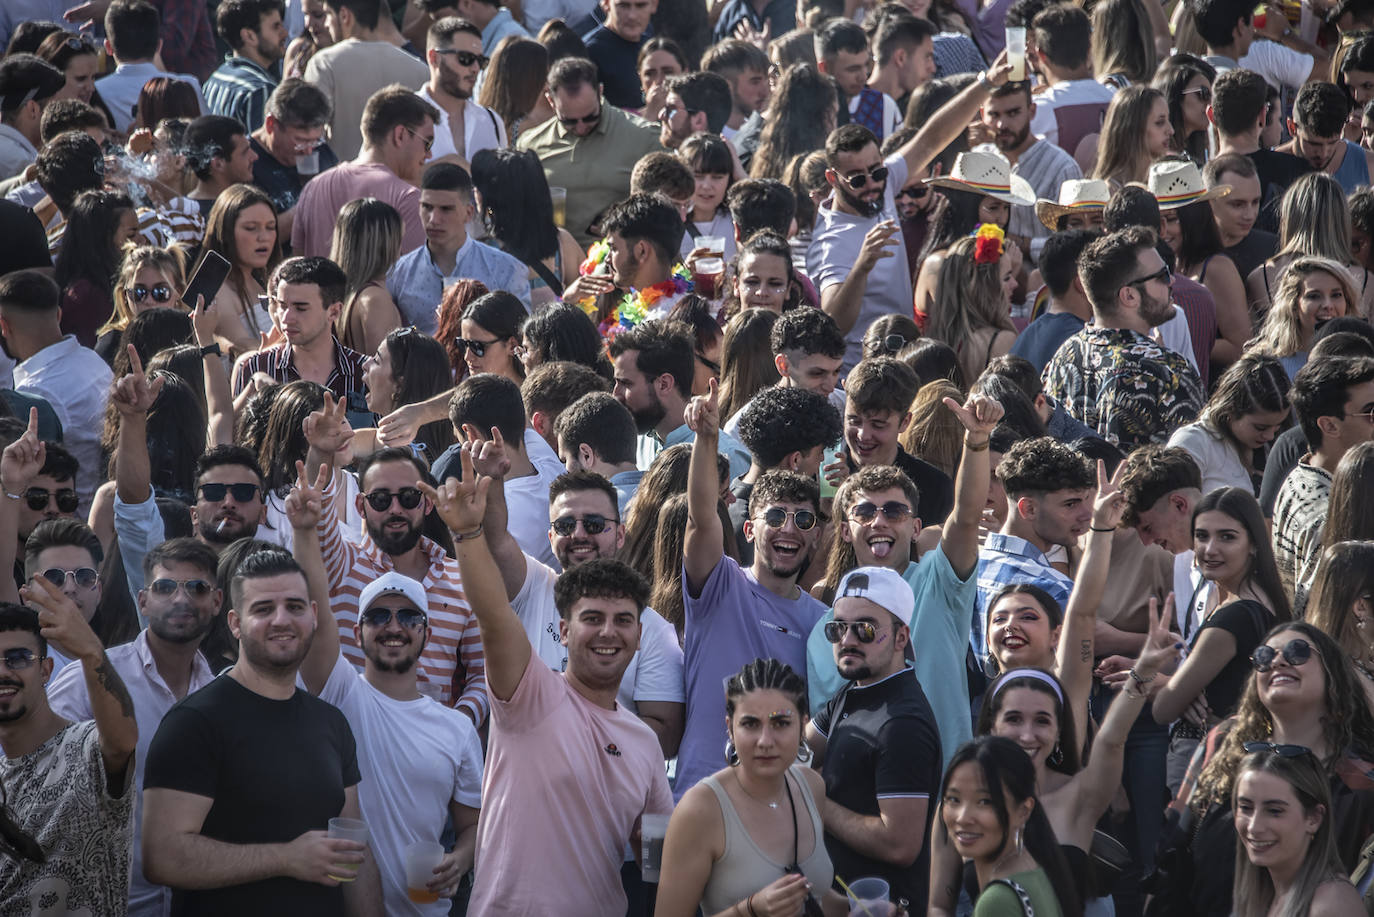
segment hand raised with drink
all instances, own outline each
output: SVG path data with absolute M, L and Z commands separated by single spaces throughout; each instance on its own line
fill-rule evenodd
M 307 882 L 333 887 L 342 884 L 329 873 L 354 872 L 365 860 L 366 845 L 350 840 L 329 837 L 327 831 L 311 831 L 303 834 L 283 847 L 283 869 L 286 876 Z

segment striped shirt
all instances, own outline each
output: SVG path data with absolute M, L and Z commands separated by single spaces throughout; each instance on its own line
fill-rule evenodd
M 263 373 L 282 384 L 301 379 L 294 362 L 292 346 L 288 341 L 278 345 L 246 354 L 240 358 L 235 368 L 232 388 L 235 396 L 242 392 L 255 373 Z M 333 369 L 324 386 L 338 399 L 346 399 L 352 393 L 362 393 L 365 387 L 364 376 L 366 356 L 343 345 L 334 336 L 335 357 Z
M 181 243 L 189 247 L 198 247 L 203 240 L 205 223 L 198 204 L 190 198 L 179 196 L 171 200 L 167 205 L 158 207 L 140 207 L 136 210 L 139 235 L 147 244 L 165 249 L 175 243 Z
M 235 118 L 251 132 L 264 124 L 266 101 L 277 86 L 277 80 L 255 62 L 238 56 L 229 56 L 203 85 L 203 94 L 209 109 L 208 113 Z
M 421 537 L 418 548 L 428 557 L 429 567 L 422 584 L 428 597 L 430 635 L 417 664 L 418 681 L 439 686 L 441 702 L 467 712 L 479 726 L 489 711 L 480 629 L 463 591 L 458 563 L 431 539 Z M 345 538 L 334 506 L 336 490 L 332 481 L 324 493 L 324 506 L 317 527 L 330 588 L 332 611 L 338 621 L 343 654 L 355 665 L 361 667 L 366 659 L 354 636 L 353 626 L 359 615 L 358 601 L 363 587 L 382 574 L 395 569 L 394 561 L 365 532 L 361 544 L 353 544 Z
M 1283 482 L 1275 502 L 1272 531 L 1274 554 L 1282 584 L 1290 597 L 1303 596 L 1313 580 L 1317 564 L 1321 557 L 1321 534 L 1327 514 L 1333 479 L 1328 472 L 1310 464 L 1311 454 L 1299 461 Z

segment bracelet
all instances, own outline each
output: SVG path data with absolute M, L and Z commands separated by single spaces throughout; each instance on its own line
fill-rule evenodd
M 468 532 L 462 533 L 452 532 L 455 543 L 460 543 L 465 540 L 469 540 L 479 536 L 483 533 L 484 525 L 480 523 L 476 528 Z
M 756 893 L 753 893 L 747 898 L 745 902 L 748 912 L 751 917 L 757 917 L 757 913 L 753 907 L 752 903 L 752 899 Z
M 990 438 L 984 440 L 980 443 L 976 444 L 970 441 L 967 435 L 964 436 L 964 447 L 971 452 L 980 452 L 987 451 L 990 447 Z
M 1115 532 L 1117 528 L 1113 527 L 1098 527 L 1090 525 L 1090 530 L 1094 532 L 1104 533 Z
M 991 91 L 996 88 L 992 82 L 986 70 L 979 72 L 976 78 L 978 85 L 986 90 Z
M 1150 684 L 1157 678 L 1158 673 L 1153 673 L 1147 678 L 1141 678 L 1133 666 L 1128 672 L 1129 677 L 1138 685 L 1143 686 Z

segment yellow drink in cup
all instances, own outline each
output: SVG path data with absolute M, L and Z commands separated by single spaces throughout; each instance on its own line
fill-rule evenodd
M 561 228 L 566 228 L 566 211 L 567 189 L 562 187 L 550 187 L 550 191 L 553 208 L 553 218 L 556 225 Z
M 329 820 L 328 827 L 328 837 L 352 841 L 366 846 L 369 841 L 369 831 L 365 822 L 355 819 L 337 817 Z M 350 882 L 355 880 L 359 865 L 339 863 L 331 866 L 329 878 L 342 882 Z
M 434 879 L 434 869 L 438 867 L 443 858 L 445 851 L 440 844 L 427 841 L 418 841 L 407 846 L 403 853 L 403 862 L 409 900 L 416 903 L 432 903 L 437 901 L 439 897 L 438 893 L 429 889 L 427 884 Z

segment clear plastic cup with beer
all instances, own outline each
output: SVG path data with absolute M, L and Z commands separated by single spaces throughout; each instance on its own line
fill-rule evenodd
M 328 826 L 328 837 L 352 841 L 367 846 L 369 842 L 370 833 L 367 824 L 360 820 L 341 817 L 329 819 Z M 334 872 L 329 873 L 329 877 L 341 882 L 350 882 L 355 880 L 359 864 L 349 863 L 338 863 L 331 867 Z
M 445 852 L 443 847 L 438 843 L 426 841 L 418 841 L 407 846 L 403 853 L 408 899 L 416 903 L 431 903 L 438 900 L 440 894 L 428 888 L 428 883 L 434 879 L 434 869 L 440 864 Z

